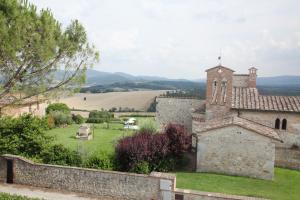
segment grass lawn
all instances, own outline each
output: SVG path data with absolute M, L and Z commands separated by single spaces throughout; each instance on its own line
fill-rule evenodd
M 176 173 L 177 181 L 177 187 L 180 188 L 196 190 L 212 192 L 232 194 L 239 195 L 261 197 L 268 198 L 274 200 L 300 200 L 300 171 L 284 169 L 280 168 L 275 168 L 275 177 L 273 181 L 268 181 L 249 178 L 221 175 L 212 174 L 206 173 L 196 173 L 180 172 Z
M 0 199 L 3 200 L 40 200 L 36 198 L 30 198 L 22 196 L 14 195 L 12 195 L 4 193 L 0 193 Z
M 105 124 L 95 124 L 94 135 L 93 140 L 80 140 L 75 138 L 77 130 L 78 132 L 79 125 L 75 124 L 69 126 L 65 128 L 55 128 L 47 132 L 48 135 L 55 137 L 55 143 L 62 144 L 66 147 L 80 152 L 84 155 L 88 155 L 97 152 L 101 151 L 105 151 L 109 153 L 114 153 L 114 147 L 117 141 L 124 136 L 130 135 L 134 132 L 126 130 L 122 130 L 123 125 L 118 123 L 110 123 L 109 129 L 107 129 Z
M 133 131 L 129 130 L 123 130 L 124 125 L 120 123 L 110 123 L 109 126 L 110 126 L 107 130 L 106 124 L 95 124 L 94 135 L 93 139 L 88 141 L 86 140 L 80 140 L 75 138 L 77 130 L 78 132 L 79 125 L 73 124 L 67 127 L 63 128 L 55 128 L 47 132 L 48 135 L 55 137 L 55 144 L 63 144 L 64 146 L 73 150 L 79 151 L 83 155 L 89 155 L 101 151 L 105 151 L 108 153 L 114 153 L 114 149 L 115 145 L 120 138 L 128 136 L 133 134 Z M 154 117 L 135 117 L 139 123 L 143 123 L 143 121 L 150 120 L 154 120 Z

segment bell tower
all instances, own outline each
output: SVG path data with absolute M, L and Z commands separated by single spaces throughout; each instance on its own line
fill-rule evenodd
M 252 66 L 249 70 L 249 87 L 252 88 L 256 88 L 257 71 L 257 68 L 253 67 Z
M 206 111 L 207 117 L 208 119 L 213 118 L 223 117 L 225 115 L 229 112 L 231 105 L 232 94 L 233 70 L 230 69 L 221 65 L 206 70 L 207 74 L 206 97 Z

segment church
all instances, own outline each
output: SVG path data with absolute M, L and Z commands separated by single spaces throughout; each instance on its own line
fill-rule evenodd
M 274 175 L 275 157 L 276 149 L 296 147 L 300 145 L 300 96 L 269 96 L 261 95 L 256 87 L 257 69 L 253 67 L 249 69 L 249 74 L 235 74 L 234 70 L 221 65 L 206 70 L 207 76 L 206 93 L 206 97 L 205 101 L 195 100 L 186 100 L 158 99 L 157 120 L 162 125 L 170 122 L 184 124 L 193 136 L 193 143 L 196 150 L 196 171 L 201 172 L 209 172 L 252 177 L 263 179 L 272 180 Z M 164 112 L 167 108 L 162 108 L 162 104 L 172 110 L 172 114 Z

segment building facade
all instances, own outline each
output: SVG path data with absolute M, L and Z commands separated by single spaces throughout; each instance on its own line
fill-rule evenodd
M 204 110 L 198 111 L 192 113 L 192 130 L 193 134 L 196 138 L 196 170 L 200 172 L 212 172 L 254 177 L 254 178 L 273 179 L 276 148 L 290 148 L 294 146 L 300 146 L 300 97 L 296 96 L 270 96 L 260 95 L 256 86 L 257 68 L 250 68 L 248 74 L 235 74 L 234 70 L 220 65 L 206 70 L 207 74 L 206 105 Z

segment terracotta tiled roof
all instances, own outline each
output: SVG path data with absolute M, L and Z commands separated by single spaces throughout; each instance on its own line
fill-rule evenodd
M 265 111 L 271 111 L 292 112 L 300 112 L 300 96 L 267 96 L 261 95 L 259 94 L 257 89 L 255 88 L 249 88 L 235 87 L 233 88 L 232 97 L 232 106 L 230 106 L 234 109 L 254 110 Z
M 219 120 L 210 120 L 203 123 L 200 123 L 196 130 L 193 133 L 200 134 L 207 131 L 220 128 L 229 126 L 234 125 L 250 130 L 257 133 L 261 135 L 275 140 L 282 141 L 281 139 L 275 130 L 271 128 L 257 123 L 249 120 L 238 117 L 228 117 L 230 118 L 226 118 Z

